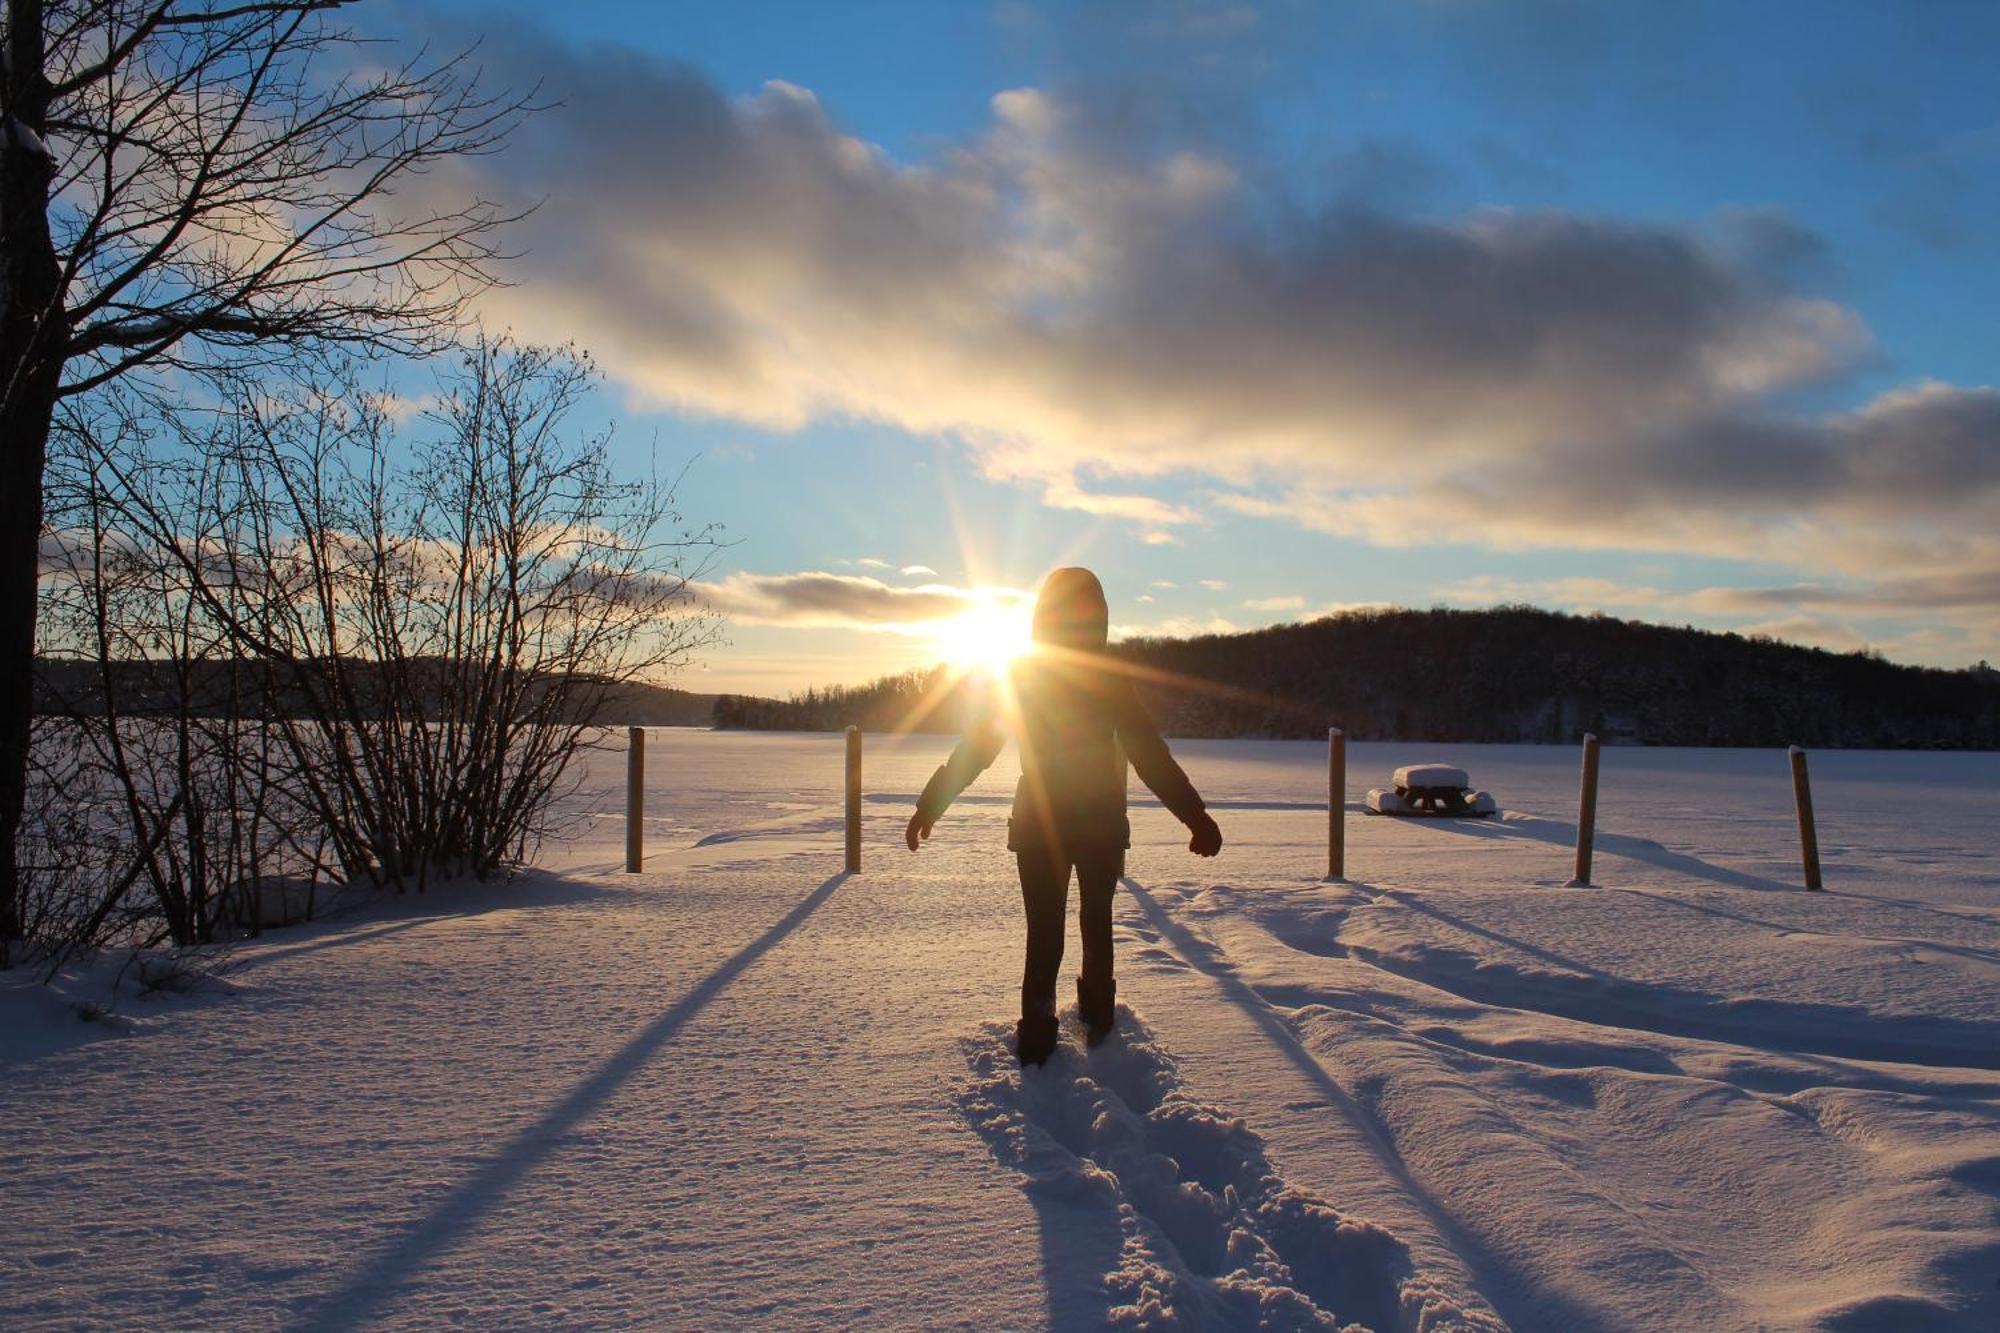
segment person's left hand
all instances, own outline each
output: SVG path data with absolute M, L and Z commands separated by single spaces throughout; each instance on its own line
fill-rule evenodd
M 1191 836 L 1188 847 L 1191 852 L 1200 857 L 1214 857 L 1219 853 L 1223 840 L 1219 827 L 1211 816 L 1204 812 L 1190 826 Z
M 933 823 L 926 819 L 921 809 L 912 815 L 906 829 L 906 843 L 912 852 L 917 851 L 922 840 L 927 840 L 931 833 Z

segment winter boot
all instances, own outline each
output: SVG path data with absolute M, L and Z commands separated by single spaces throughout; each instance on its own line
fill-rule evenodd
M 1115 980 L 1088 983 L 1079 976 L 1077 983 L 1078 1007 L 1079 1017 L 1086 1028 L 1087 1045 L 1094 1047 L 1103 1041 L 1113 1029 L 1115 1022 Z
M 1020 1063 L 1024 1067 L 1031 1065 L 1039 1066 L 1045 1063 L 1057 1044 L 1057 1019 L 1052 1015 L 1035 1017 L 1025 1017 L 1017 1022 L 1017 1051 Z

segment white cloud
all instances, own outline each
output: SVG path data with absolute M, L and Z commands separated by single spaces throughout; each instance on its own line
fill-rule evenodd
M 1598 612 L 1658 620 L 1679 619 L 1843 651 L 1869 646 L 1899 660 L 1958 666 L 1995 655 L 2000 646 L 2000 576 L 1969 572 L 1913 578 L 1762 586 L 1711 586 L 1679 590 L 1588 576 L 1528 580 L 1482 575 L 1435 587 L 1435 596 L 1453 604 L 1483 606 L 1517 603 L 1581 613 Z M 1951 612 L 1949 624 L 1936 623 L 1940 611 Z
M 906 576 L 935 576 L 938 572 L 929 566 L 921 564 L 912 564 L 901 567 L 900 573 Z
M 520 227 L 518 283 L 491 295 L 488 309 L 529 336 L 583 340 L 640 401 L 778 428 L 850 416 L 962 441 L 988 475 L 1037 487 L 1047 503 L 1139 525 L 1153 541 L 1204 519 L 1204 511 L 1145 492 L 1168 473 L 1204 474 L 1230 486 L 1223 507 L 1383 544 L 1651 550 L 1770 561 L 1813 572 L 1875 579 L 2000 572 L 2000 390 L 1920 383 L 1848 410 L 1807 417 L 1785 406 L 1791 391 L 1844 376 L 1872 350 L 1863 322 L 1849 309 L 1792 285 L 1784 259 L 1814 241 L 1777 215 L 1735 212 L 1685 227 L 1548 210 L 1419 217 L 1309 206 L 1260 163 L 1233 157 L 1222 135 L 1191 138 L 1188 118 L 1125 116 L 1112 99 L 1026 88 L 999 95 L 983 131 L 909 164 L 841 130 L 809 91 L 782 82 L 732 100 L 695 72 L 619 48 L 577 49 L 527 26 L 496 35 L 480 54 L 498 80 L 540 81 L 559 108 L 531 119 L 507 153 L 451 163 L 421 184 L 546 204 Z
M 1224 591 L 1228 586 L 1226 581 L 1218 579 L 1203 579 L 1198 581 L 1200 587 L 1212 591 Z
M 1176 540 L 1161 526 L 1197 523 L 1202 519 L 1196 511 L 1143 495 L 1110 493 L 1086 490 L 1067 474 L 1068 462 L 1051 465 L 1047 459 L 1015 460 L 1003 454 L 988 459 L 988 471 L 1001 478 L 1043 478 L 1042 500 L 1048 506 L 1126 520 L 1151 527 L 1147 540 L 1152 544 L 1166 544 Z M 1164 537 L 1166 542 L 1153 541 L 1153 537 Z
M 927 585 L 915 588 L 895 587 L 870 577 L 811 571 L 776 575 L 736 573 L 719 580 L 689 585 L 698 602 L 736 621 L 757 624 L 906 631 L 925 627 L 967 612 L 983 604 L 979 593 L 942 585 Z M 1010 592 L 999 595 L 1009 598 L 1020 596 Z
M 1254 516 L 1283 517 L 1310 528 L 1391 547 L 1435 546 L 1448 540 L 1521 549 L 1554 548 L 1645 550 L 1754 560 L 1854 579 L 1955 580 L 1961 585 L 2000 591 L 2000 389 L 1924 385 L 1882 395 L 1859 408 L 1805 420 L 1749 411 L 1682 421 L 1646 434 L 1583 444 L 1551 444 L 1521 453 L 1509 466 L 1436 478 L 1416 478 L 1396 488 L 1368 491 L 1297 488 L 1276 499 L 1250 494 L 1221 496 L 1223 506 Z
M 1437 597 L 1461 605 L 1488 606 L 1507 604 L 1526 604 L 1569 610 L 1641 609 L 1654 612 L 1689 604 L 1691 594 L 1678 594 L 1643 585 L 1629 585 L 1601 577 L 1581 576 L 1526 580 L 1480 574 L 1435 588 Z
M 1868 639 L 1850 626 L 1827 618 L 1810 616 L 1796 616 L 1741 626 L 1738 632 L 1748 635 L 1762 635 L 1788 642 L 1829 649 L 1840 652 L 1851 652 L 1868 646 Z
M 393 423 L 399 426 L 404 426 L 427 413 L 437 410 L 444 406 L 442 398 L 434 393 L 407 395 L 390 392 L 384 392 L 373 396 L 375 403 Z
M 1247 609 L 1263 611 L 1289 611 L 1302 610 L 1306 605 L 1306 598 L 1295 595 L 1281 595 L 1247 600 L 1243 604 Z
M 1120 625 L 1113 627 L 1114 636 L 1120 638 L 1149 637 L 1166 637 L 1181 638 L 1215 634 L 1238 633 L 1243 627 L 1223 616 L 1212 616 L 1205 618 L 1176 617 L 1149 624 Z

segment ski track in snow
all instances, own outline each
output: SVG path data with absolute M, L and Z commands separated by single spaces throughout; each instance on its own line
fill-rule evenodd
M 1021 932 L 1011 862 L 1000 849 L 1013 769 L 1003 758 L 913 859 L 898 846 L 906 809 L 946 742 L 870 737 L 864 874 L 838 876 L 840 738 L 679 733 L 661 737 L 645 874 L 621 875 L 622 755 L 599 755 L 576 799 L 582 834 L 515 885 L 448 891 L 242 947 L 223 982 L 191 996 L 131 997 L 100 1022 L 77 1023 L 69 1001 L 102 998 L 103 972 L 78 971 L 50 990 L 0 976 L 0 1327 L 243 1327 L 1296 1328 L 1988 1330 L 2000 1326 L 2000 886 L 1989 812 L 2000 778 L 1990 756 L 1815 754 L 1827 894 L 1801 894 L 1782 754 L 1605 750 L 1596 889 L 1566 890 L 1575 755 L 1529 747 L 1350 746 L 1356 788 L 1411 760 L 1456 762 L 1500 798 L 1506 817 L 1480 823 L 1349 819 L 1349 883 L 1323 883 L 1322 750 L 1309 744 L 1186 742 L 1175 747 L 1224 823 L 1224 859 L 1195 864 L 1170 816 L 1142 798 L 1118 914 L 1121 1030 L 1095 1051 L 1066 1029 L 1049 1067 L 1021 1072 L 1010 1049 Z

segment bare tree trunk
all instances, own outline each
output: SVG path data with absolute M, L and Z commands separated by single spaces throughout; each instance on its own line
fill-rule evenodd
M 0 688 L 0 965 L 6 964 L 9 942 L 19 937 L 19 867 L 16 851 L 24 804 L 30 726 L 40 540 L 43 518 L 43 469 L 68 336 L 61 296 L 61 274 L 48 219 L 50 160 L 43 140 L 51 90 L 43 71 L 43 18 L 40 0 L 9 0 L 5 35 L 5 73 L 0 75 L 0 269 L 0 681 L 10 682 Z

